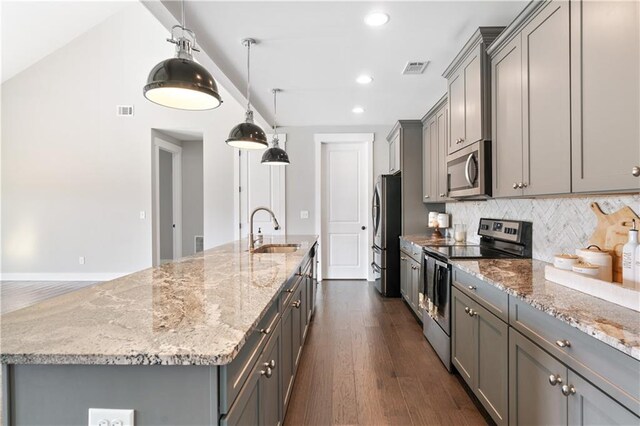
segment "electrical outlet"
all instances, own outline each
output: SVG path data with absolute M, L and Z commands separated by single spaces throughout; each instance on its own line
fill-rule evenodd
M 80 265 L 84 265 L 85 263 L 85 258 L 84 256 L 80 256 L 78 260 Z
M 88 426 L 134 426 L 134 409 L 113 409 L 91 408 L 89 410 L 89 421 Z
M 146 212 L 144 211 L 140 211 L 139 217 L 141 218 L 139 219 L 145 219 L 146 217 Z
M 300 218 L 303 219 L 308 219 L 309 217 L 309 211 L 305 210 L 301 210 L 300 213 Z

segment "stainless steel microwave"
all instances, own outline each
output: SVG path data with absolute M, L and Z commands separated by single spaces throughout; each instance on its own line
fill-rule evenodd
M 491 141 L 479 141 L 471 145 L 451 154 L 447 158 L 447 167 L 449 196 L 453 198 L 473 198 L 482 199 L 491 197 Z

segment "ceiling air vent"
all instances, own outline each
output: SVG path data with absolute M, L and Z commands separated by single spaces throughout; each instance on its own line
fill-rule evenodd
M 131 105 L 117 105 L 117 116 L 133 117 L 134 113 L 134 107 Z
M 402 72 L 403 75 L 415 75 L 424 73 L 430 61 L 409 61 L 405 66 Z

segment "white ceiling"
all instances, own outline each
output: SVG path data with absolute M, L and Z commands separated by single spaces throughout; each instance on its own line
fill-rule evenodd
M 10 1 L 2 0 L 0 7 L 1 64 L 1 81 L 4 82 L 66 44 L 126 6 L 127 1 Z
M 260 43 L 252 48 L 252 97 L 257 110 L 269 120 L 273 118 L 271 89 L 276 87 L 284 90 L 278 96 L 278 123 L 285 126 L 324 125 L 389 124 L 399 119 L 419 118 L 446 92 L 446 82 L 440 75 L 478 26 L 508 25 L 526 5 L 527 1 L 465 1 L 379 2 L 251 2 L 187 1 L 187 26 L 196 31 L 199 44 L 236 87 L 244 92 L 246 85 L 246 50 L 241 44 L 241 38 L 255 37 Z M 363 24 L 363 17 L 372 10 L 382 10 L 391 16 L 390 22 L 383 27 L 373 28 Z M 430 64 L 423 75 L 404 76 L 400 73 L 408 60 L 429 60 Z M 354 79 L 361 73 L 371 74 L 375 81 L 367 86 L 359 86 Z M 165 5 L 179 20 L 180 4 L 168 0 Z M 355 115 L 350 111 L 357 104 L 365 109 L 365 114 Z

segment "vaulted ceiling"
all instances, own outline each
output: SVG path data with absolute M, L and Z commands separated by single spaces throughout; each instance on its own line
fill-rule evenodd
M 242 38 L 253 37 L 260 43 L 252 48 L 252 97 L 257 109 L 266 119 L 273 119 L 271 88 L 280 88 L 284 91 L 278 95 L 278 121 L 283 125 L 321 125 L 390 124 L 399 119 L 420 118 L 446 91 L 446 83 L 441 74 L 478 26 L 507 26 L 526 5 L 527 1 L 431 1 L 393 2 L 296 1 L 292 2 L 186 1 L 186 26 L 196 30 L 198 42 L 237 89 L 244 93 L 246 86 L 246 50 L 241 43 Z M 374 10 L 385 11 L 391 20 L 382 27 L 369 27 L 362 22 L 365 15 Z M 415 60 L 426 60 L 430 63 L 423 75 L 400 75 L 406 63 Z M 165 1 L 164 5 L 179 21 L 181 15 L 179 2 Z M 355 83 L 356 77 L 362 73 L 371 75 L 375 81 L 365 86 Z M 361 106 L 365 111 L 361 114 L 351 113 L 354 106 Z

